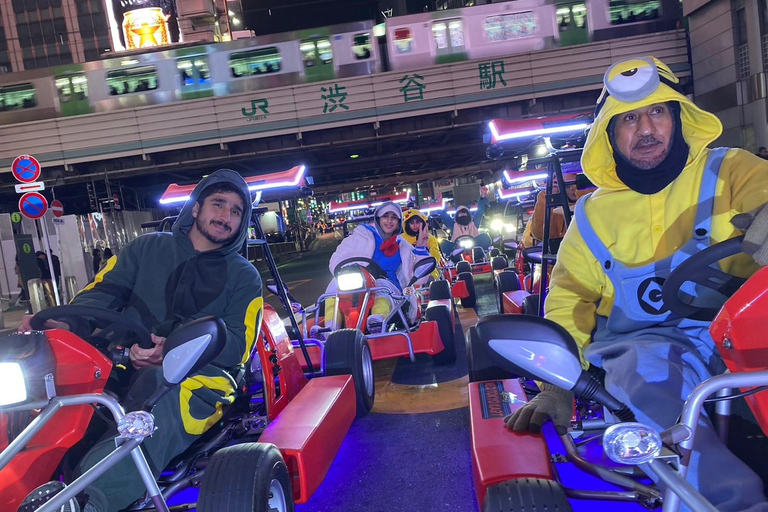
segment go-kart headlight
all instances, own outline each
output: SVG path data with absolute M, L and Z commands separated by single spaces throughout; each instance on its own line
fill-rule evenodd
M 504 225 L 503 220 L 498 218 L 492 220 L 490 225 L 492 230 L 495 231 L 500 231 L 503 229 Z
M 5 406 L 22 402 L 27 401 L 27 394 L 26 385 L 22 369 L 20 363 L 10 362 L 0 362 L 0 406 Z
M 603 438 L 603 445 L 605 453 L 615 462 L 630 465 L 636 465 L 649 462 L 659 455 L 662 446 L 661 436 L 654 429 L 641 423 L 633 422 L 613 424 L 605 432 Z
M 514 233 L 516 232 L 516 228 L 515 225 L 511 224 L 505 224 L 504 227 L 506 233 Z
M 362 273 L 359 271 L 347 271 L 338 275 L 337 280 L 338 289 L 342 291 L 350 291 L 360 289 L 364 287 L 364 279 Z
M 460 246 L 465 249 L 469 249 L 473 247 L 474 246 L 474 242 L 473 240 L 465 239 L 466 240 L 461 240 L 459 243 Z

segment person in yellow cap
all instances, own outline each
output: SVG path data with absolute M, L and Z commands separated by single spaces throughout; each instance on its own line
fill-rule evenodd
M 742 149 L 707 148 L 723 131 L 718 117 L 699 108 L 680 92 L 678 79 L 662 61 L 650 57 L 626 59 L 609 67 L 581 160 L 584 173 L 599 189 L 578 201 L 574 219 L 560 247 L 545 307 L 545 316 L 564 327 L 578 342 L 584 366 L 591 364 L 604 369 L 606 389 L 632 409 L 638 420 L 661 431 L 675 423 L 687 397 L 698 383 L 726 369 L 708 332 L 709 323 L 674 316 L 662 301 L 660 290 L 665 278 L 686 258 L 708 246 L 740 235 L 739 228 L 748 230 L 743 254 L 733 258 L 725 268 L 731 274 L 746 276 L 768 262 L 768 209 L 760 209 L 768 200 L 768 162 Z M 720 441 L 708 419 L 700 421 L 689 466 L 688 480 L 721 511 L 768 511 L 762 481 Z M 572 394 L 562 389 L 543 383 L 542 393 L 506 420 L 510 429 L 538 431 L 545 418 L 551 418 L 559 432 L 565 432 L 572 414 Z
M 401 237 L 414 246 L 424 246 L 423 240 L 426 239 L 426 246 L 429 254 L 435 258 L 438 263 L 442 260 L 442 256 L 437 238 L 429 233 L 429 217 L 417 209 L 410 208 L 403 213 L 403 219 L 404 229 Z M 440 274 L 440 270 L 436 268 L 431 275 L 434 279 L 438 279 Z

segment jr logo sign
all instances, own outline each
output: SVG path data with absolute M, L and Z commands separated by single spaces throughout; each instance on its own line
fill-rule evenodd
M 268 108 L 268 99 L 256 99 L 251 101 L 250 111 L 246 111 L 246 108 L 241 108 L 242 115 L 248 118 L 248 121 L 251 121 L 265 119 L 269 113 Z

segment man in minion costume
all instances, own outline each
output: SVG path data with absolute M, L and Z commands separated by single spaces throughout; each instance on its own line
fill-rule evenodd
M 404 232 L 400 235 L 414 247 L 419 245 L 419 238 L 424 236 L 425 232 L 427 237 L 427 249 L 430 255 L 434 257 L 438 263 L 442 260 L 442 256 L 437 238 L 429 233 L 429 220 L 427 216 L 419 210 L 415 208 L 410 208 L 403 213 Z M 431 274 L 434 279 L 439 279 L 440 271 L 437 269 Z
M 744 252 L 724 265 L 731 274 L 746 276 L 768 262 L 768 208 L 761 209 L 768 200 L 768 162 L 741 149 L 707 148 L 723 131 L 717 117 L 696 107 L 678 88 L 678 78 L 660 61 L 652 57 L 626 59 L 609 67 L 581 159 L 583 171 L 599 190 L 578 201 L 574 220 L 560 247 L 545 307 L 546 317 L 566 328 L 579 345 L 584 365 L 592 364 L 605 370 L 605 385 L 609 392 L 631 407 L 638 420 L 661 430 L 673 426 L 694 386 L 711 376 L 725 372 L 725 367 L 708 332 L 709 323 L 676 317 L 665 307 L 659 292 L 664 279 L 685 259 L 708 246 L 740 235 L 739 229 L 747 230 Z M 761 479 L 721 443 L 709 420 L 701 420 L 689 465 L 688 480 L 721 511 L 768 511 Z M 551 417 L 558 431 L 564 434 L 571 419 L 573 395 L 562 389 L 544 383 L 540 395 L 505 420 L 510 430 L 538 432 L 544 420 Z

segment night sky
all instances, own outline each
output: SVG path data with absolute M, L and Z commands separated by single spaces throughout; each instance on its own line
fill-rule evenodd
M 245 22 L 247 28 L 255 31 L 257 35 L 290 31 L 356 21 L 376 19 L 378 0 L 242 0 Z

